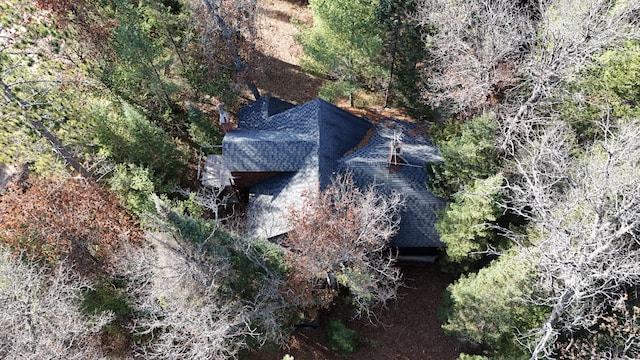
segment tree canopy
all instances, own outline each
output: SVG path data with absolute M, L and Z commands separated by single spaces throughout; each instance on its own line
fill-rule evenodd
M 379 0 L 362 0 L 348 1 L 326 0 L 311 0 L 309 3 L 314 16 L 314 22 L 313 27 L 304 31 L 300 38 L 306 55 L 305 62 L 307 67 L 326 75 L 338 82 L 325 85 L 325 94 L 331 98 L 336 95 L 349 96 L 353 107 L 353 94 L 355 90 L 363 86 L 375 84 L 385 73 L 385 67 L 380 65 L 377 59 L 382 48 L 382 30 L 379 25 L 378 15 L 379 5 Z
M 450 155 L 451 140 L 439 143 L 444 158 L 450 161 L 436 168 L 431 187 L 436 191 L 448 187 L 452 202 L 437 226 L 443 239 L 451 239 L 457 214 L 469 224 L 460 227 L 472 235 L 484 228 L 477 223 L 492 223 L 498 235 L 510 243 L 497 251 L 501 258 L 478 272 L 464 277 L 450 288 L 452 294 L 470 293 L 476 288 L 495 293 L 495 283 L 488 285 L 485 276 L 511 276 L 510 259 L 523 265 L 531 276 L 522 283 L 515 298 L 522 300 L 518 306 L 505 307 L 501 313 L 509 317 L 491 325 L 505 328 L 482 333 L 477 330 L 487 325 L 480 314 L 496 305 L 495 301 L 474 295 L 473 310 L 464 306 L 468 300 L 458 295 L 447 327 L 484 345 L 484 355 L 512 358 L 514 351 L 526 358 L 612 357 L 637 356 L 637 339 L 632 330 L 613 330 L 612 323 L 629 324 L 637 300 L 627 292 L 638 285 L 632 270 L 623 275 L 614 271 L 634 266 L 638 227 L 630 211 L 638 191 L 632 169 L 625 164 L 636 156 L 637 143 L 630 139 L 638 132 L 635 64 L 639 4 L 631 1 L 553 1 L 545 3 L 497 1 L 475 1 L 463 3 L 433 0 L 423 2 L 418 17 L 433 30 L 424 34 L 432 56 L 425 74 L 425 100 L 442 108 L 447 115 L 469 124 L 476 122 L 476 115 L 491 110 L 496 119 L 495 150 L 499 160 L 482 175 L 475 175 L 476 186 L 458 186 L 464 175 L 444 177 L 438 174 L 455 173 L 457 165 L 472 169 L 463 155 L 467 154 L 479 164 L 488 162 L 471 149 L 455 157 Z M 499 173 L 504 179 L 491 203 L 470 202 L 478 193 L 479 182 Z M 524 325 L 516 325 L 512 322 L 523 308 L 540 316 Z M 497 210 L 504 218 L 495 222 L 475 219 L 472 215 L 493 214 Z M 467 142 L 473 144 L 483 138 L 474 134 Z M 615 347 L 612 339 L 625 342 L 629 346 Z M 458 139 L 448 134 L 444 139 Z M 482 210 L 473 213 L 476 205 Z
M 307 196 L 304 209 L 291 215 L 292 232 L 278 243 L 244 236 L 229 213 L 242 208 L 223 201 L 241 195 L 219 189 L 200 189 L 195 177 L 200 148 L 222 142 L 214 105 L 223 102 L 235 112 L 248 89 L 257 98 L 261 90 L 251 83 L 246 58 L 256 58 L 256 0 L 5 0 L 0 5 L 0 163 L 28 169 L 14 184 L 0 190 L 0 301 L 10 310 L 0 313 L 0 356 L 21 356 L 116 357 L 123 354 L 148 358 L 232 358 L 248 347 L 283 342 L 300 316 L 329 306 L 339 295 L 346 295 L 357 312 L 368 314 L 375 305 L 395 297 L 401 275 L 387 246 L 398 225 L 402 197 L 358 188 L 346 177 L 338 177 L 327 191 Z M 424 165 L 430 176 L 428 190 L 449 202 L 435 225 L 445 245 L 445 264 L 461 277 L 449 286 L 444 330 L 479 344 L 475 358 L 640 358 L 639 314 L 640 154 L 640 2 L 629 0 L 564 0 L 536 1 L 484 0 L 309 0 L 314 25 L 301 28 L 302 68 L 326 80 L 319 95 L 328 98 L 348 97 L 353 105 L 406 106 L 430 125 L 430 133 L 443 161 Z M 111 344 L 122 338 L 123 348 L 109 354 Z

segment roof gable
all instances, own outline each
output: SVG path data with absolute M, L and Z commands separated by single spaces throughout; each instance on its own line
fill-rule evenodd
M 426 137 L 420 134 L 418 125 L 393 119 L 387 119 L 376 126 L 375 132 L 367 144 L 353 152 L 339 161 L 340 171 L 347 171 L 351 173 L 356 185 L 362 188 L 374 184 L 379 191 L 389 193 L 395 191 L 400 192 L 405 197 L 405 204 L 401 216 L 401 222 L 399 230 L 392 242 L 392 246 L 403 247 L 444 247 L 434 226 L 437 219 L 437 213 L 444 208 L 446 202 L 430 193 L 426 187 L 428 176 L 425 170 L 426 163 L 442 161 L 438 154 L 437 149 Z M 401 155 L 406 163 L 389 170 L 388 159 L 390 142 L 395 138 L 400 138 L 401 150 Z
M 353 115 L 321 99 L 317 99 L 268 116 L 268 104 L 276 102 L 271 98 L 248 105 L 248 109 L 240 111 L 239 130 L 228 132 L 223 140 L 223 151 L 228 168 L 235 172 L 244 172 L 297 171 L 312 158 L 319 168 L 321 181 L 324 185 L 337 167 L 337 161 L 345 152 L 357 145 L 372 125 L 368 121 Z
M 425 163 L 442 161 L 437 149 L 426 136 L 422 135 L 421 130 L 419 125 L 394 119 L 386 119 L 376 126 L 374 133 L 367 143 L 363 146 L 344 157 L 341 161 L 351 166 L 361 166 L 364 164 L 378 164 L 387 165 L 388 161 L 389 149 L 390 142 L 396 137 L 400 139 L 401 157 L 409 164 L 418 165 L 423 166 Z
M 338 160 L 347 152 L 357 146 L 373 125 L 368 120 L 351 114 L 323 100 L 320 100 L 319 135 L 319 147 L 318 152 L 320 180 L 320 188 L 324 188 L 329 185 L 331 177 L 338 168 Z
M 428 177 L 424 167 L 426 163 L 441 160 L 436 149 L 426 136 L 422 136 L 418 125 L 393 119 L 384 120 L 379 124 L 366 144 L 354 150 L 373 126 L 368 120 L 353 115 L 321 99 L 317 99 L 297 106 L 271 98 L 262 99 L 240 110 L 239 129 L 226 134 L 222 144 L 225 162 L 232 172 L 282 172 L 282 174 L 255 185 L 251 190 L 249 229 L 251 234 L 270 237 L 280 235 L 290 230 L 290 224 L 286 219 L 291 208 L 301 204 L 304 194 L 317 191 L 327 186 L 335 173 L 349 171 L 360 189 L 375 184 L 377 190 L 387 193 L 397 191 L 405 195 L 405 205 L 401 215 L 400 227 L 391 244 L 398 247 L 439 247 L 445 245 L 440 241 L 434 226 L 438 212 L 444 208 L 445 202 L 431 194 L 426 187 Z M 392 170 L 388 167 L 389 144 L 395 138 L 399 138 L 404 164 Z
M 269 117 L 285 111 L 294 107 L 294 104 L 275 98 L 269 96 L 265 96 L 248 105 L 241 107 L 238 114 L 238 127 L 242 129 L 260 129 L 268 119 Z

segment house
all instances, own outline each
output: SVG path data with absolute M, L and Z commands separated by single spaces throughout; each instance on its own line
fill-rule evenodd
M 361 188 L 373 183 L 383 192 L 398 191 L 405 195 L 406 204 L 401 215 L 400 228 L 390 245 L 402 249 L 430 249 L 444 246 L 434 227 L 437 212 L 444 208 L 444 202 L 426 189 L 427 176 L 424 166 L 427 162 L 441 161 L 436 149 L 415 124 L 393 119 L 385 119 L 375 126 L 366 119 L 351 114 L 321 99 L 316 99 L 298 106 L 270 97 L 264 97 L 240 110 L 237 129 L 227 132 L 222 143 L 222 155 L 208 160 L 212 165 L 205 167 L 205 177 L 218 178 L 217 183 L 233 183 L 238 189 L 246 189 L 248 193 L 247 230 L 251 235 L 272 238 L 289 232 L 291 225 L 286 219 L 290 210 L 303 203 L 305 194 L 311 194 L 327 187 L 333 175 L 342 172 L 350 172 L 356 184 Z

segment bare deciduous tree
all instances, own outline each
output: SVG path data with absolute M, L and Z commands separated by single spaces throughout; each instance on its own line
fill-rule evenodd
M 177 243 L 166 233 L 148 234 L 154 249 L 133 249 L 128 258 L 121 266 L 123 274 L 130 280 L 128 291 L 130 295 L 134 312 L 140 315 L 132 319 L 132 333 L 149 340 L 138 342 L 134 350 L 140 356 L 150 359 L 224 359 L 236 357 L 239 350 L 246 347 L 246 337 L 253 334 L 247 319 L 248 311 L 237 301 L 230 301 L 217 292 L 228 267 L 222 259 L 212 259 L 195 253 L 192 248 Z
M 328 305 L 334 297 L 336 284 L 349 288 L 356 310 L 361 314 L 371 315 L 372 305 L 381 304 L 395 297 L 401 276 L 399 270 L 395 265 L 395 257 L 388 248 L 389 242 L 397 230 L 400 218 L 399 214 L 403 201 L 399 193 L 383 194 L 373 185 L 364 190 L 358 189 L 349 175 L 338 175 L 332 181 L 331 185 L 321 194 L 309 197 L 303 207 L 292 212 L 291 221 L 295 226 L 284 242 L 291 254 L 290 301 L 303 308 L 314 308 Z
M 483 108 L 498 87 L 512 87 L 520 82 L 517 68 L 522 62 L 523 48 L 529 45 L 535 33 L 535 24 L 530 13 L 521 8 L 517 2 L 506 0 L 493 1 L 487 0 L 465 1 L 426 0 L 420 4 L 417 20 L 429 27 L 433 27 L 433 32 L 425 34 L 425 40 L 429 47 L 432 59 L 424 69 L 427 77 L 426 100 L 434 106 L 447 107 L 453 112 L 459 112 L 467 110 L 476 111 Z
M 295 308 L 294 304 L 289 304 L 283 291 L 286 287 L 286 281 L 285 274 L 273 264 L 274 251 L 264 251 L 264 246 L 270 246 L 280 254 L 285 251 L 277 245 L 269 243 L 267 240 L 248 238 L 238 236 L 231 246 L 232 250 L 244 257 L 258 270 L 252 274 L 258 280 L 253 284 L 256 288 L 253 298 L 241 300 L 245 314 L 244 321 L 254 327 L 259 326 L 260 330 L 250 333 L 253 340 L 263 345 L 267 342 L 282 344 L 286 342 L 291 325 L 290 321 Z M 225 228 L 234 231 L 238 224 L 229 224 L 229 221 L 238 220 L 233 210 L 233 204 L 229 204 L 229 199 L 235 195 L 222 188 L 205 188 L 193 193 L 186 190 L 181 191 L 182 195 L 192 196 L 196 202 L 213 213 L 215 228 L 211 234 L 206 238 L 194 249 L 195 258 L 204 256 L 205 263 L 213 260 L 204 253 L 206 244 L 214 239 L 215 232 L 225 223 Z M 218 258 L 216 267 L 219 273 L 223 268 L 226 275 L 233 270 L 228 262 Z M 225 211 L 226 215 L 221 216 L 220 211 Z M 223 281 L 223 276 L 217 276 Z
M 295 316 L 297 311 L 296 304 L 289 303 L 286 291 L 287 287 L 286 274 L 269 265 L 272 261 L 268 252 L 260 251 L 256 248 L 255 240 L 247 239 L 242 239 L 235 244 L 235 248 L 246 257 L 253 264 L 260 269 L 261 273 L 255 294 L 251 299 L 245 299 L 243 303 L 249 311 L 249 319 L 252 324 L 259 324 L 260 330 L 254 333 L 253 338 L 263 345 L 267 342 L 284 345 L 288 339 L 289 334 L 293 328 L 291 321 Z
M 568 342 L 561 343 L 557 344 L 557 352 L 561 358 L 572 359 L 636 359 L 640 357 L 640 323 L 638 322 L 640 315 L 640 308 L 636 306 L 629 307 L 625 298 L 621 298 L 616 304 L 609 316 L 605 316 L 600 322 L 598 332 L 591 332 L 583 338 L 577 339 L 572 339 Z M 597 348 L 592 345 L 601 344 Z
M 434 105 L 445 105 L 453 113 L 475 112 L 492 106 L 501 124 L 501 148 L 513 161 L 514 175 L 508 178 L 509 210 L 529 220 L 532 229 L 527 237 L 507 232 L 520 246 L 516 248 L 520 256 L 534 266 L 538 275 L 537 290 L 529 301 L 551 308 L 551 314 L 540 328 L 534 331 L 523 342 L 529 345 L 533 359 L 553 357 L 559 335 L 571 337 L 576 331 L 588 331 L 605 322 L 605 318 L 640 280 L 640 243 L 638 237 L 640 222 L 639 144 L 637 140 L 640 124 L 637 120 L 625 123 L 607 119 L 601 121 L 604 139 L 595 143 L 589 153 L 578 156 L 572 132 L 557 120 L 558 109 L 553 105 L 567 97 L 565 85 L 605 51 L 621 48 L 626 40 L 640 38 L 639 14 L 640 2 L 628 0 L 558 0 L 522 2 L 479 0 L 468 2 L 441 0 L 424 0 L 416 18 L 433 31 L 424 36 L 433 56 L 427 71 L 431 85 L 427 90 L 427 100 Z M 635 332 L 627 332 L 627 343 L 636 344 Z
M 94 359 L 103 357 L 99 339 L 96 335 L 110 320 L 110 315 L 106 313 L 89 318 L 82 313 L 80 306 L 82 291 L 89 288 L 89 282 L 77 276 L 64 263 L 49 272 L 45 270 L 9 257 L 5 251 L 1 249 L 0 260 L 0 337 L 0 357 L 10 359 L 24 358 L 43 359 L 63 358 L 68 359 Z
M 268 264 L 270 254 L 260 250 L 256 240 L 234 237 L 232 242 L 221 242 L 220 235 L 225 232 L 219 227 L 219 217 L 215 217 L 212 232 L 204 235 L 205 239 L 187 241 L 180 232 L 163 222 L 175 215 L 162 200 L 156 197 L 156 206 L 163 219 L 157 219 L 162 231 L 148 236 L 154 251 L 130 250 L 138 254 L 130 255 L 121 267 L 128 278 L 132 279 L 129 290 L 136 313 L 145 315 L 133 320 L 132 330 L 139 335 L 150 338 L 148 342 L 139 343 L 136 352 L 146 358 L 224 359 L 237 357 L 240 350 L 248 347 L 247 342 L 249 338 L 261 344 L 268 341 L 283 344 L 287 337 L 286 316 L 291 309 L 280 292 L 283 275 Z M 229 289 L 229 280 L 239 276 L 248 276 L 255 280 L 250 285 L 257 288 L 256 295 L 249 299 Z M 216 190 L 198 192 L 194 197 L 197 202 L 215 212 L 221 205 L 221 194 Z M 249 274 L 250 269 L 238 269 L 232 260 L 233 256 L 246 258 L 246 262 L 259 271 Z
M 547 110 L 554 96 L 561 95 L 560 85 L 569 79 L 604 50 L 620 46 L 624 40 L 640 38 L 637 13 L 640 5 L 637 1 L 589 0 L 585 1 L 559 0 L 532 2 L 517 2 L 506 0 L 478 0 L 470 1 L 424 0 L 416 16 L 417 20 L 432 31 L 424 35 L 433 59 L 428 62 L 426 100 L 432 105 L 448 107 L 454 113 L 469 111 L 473 113 L 489 105 L 498 112 L 506 126 L 505 147 L 511 142 L 510 133 L 528 130 L 527 126 L 521 127 L 521 123 L 537 119 L 529 115 L 533 111 Z
M 521 151 L 514 162 L 520 178 L 509 186 L 515 206 L 513 210 L 526 216 L 531 220 L 532 234 L 528 239 L 532 246 L 523 246 L 518 253 L 537 268 L 539 293 L 529 301 L 551 308 L 551 313 L 543 325 L 527 338 L 533 359 L 553 356 L 558 335 L 569 336 L 577 331 L 587 331 L 603 322 L 626 296 L 628 289 L 640 283 L 640 168 L 640 120 L 625 122 L 602 121 L 601 126 L 606 138 L 595 143 L 589 152 L 578 157 L 572 156 L 571 137 L 563 125 L 550 125 L 533 136 L 520 138 Z M 637 344 L 636 332 L 631 332 L 628 340 Z

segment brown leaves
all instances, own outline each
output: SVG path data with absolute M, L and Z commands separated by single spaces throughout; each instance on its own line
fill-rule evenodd
M 399 194 L 384 195 L 372 186 L 363 191 L 358 189 L 348 175 L 335 177 L 331 185 L 322 193 L 316 196 L 308 195 L 304 206 L 291 212 L 290 221 L 296 225 L 282 244 L 290 250 L 289 261 L 293 266 L 287 284 L 290 288 L 291 302 L 305 308 L 327 307 L 337 294 L 338 284 L 349 289 L 359 311 L 368 312 L 371 304 L 382 303 L 395 295 L 395 289 L 401 277 L 394 265 L 394 258 L 388 251 L 387 246 L 399 223 L 399 211 L 402 201 Z
M 0 242 L 6 245 L 17 253 L 23 253 L 30 258 L 52 262 L 56 262 L 65 257 L 69 257 L 75 264 L 84 267 L 104 266 L 112 263 L 120 247 L 126 243 L 136 243 L 140 241 L 140 233 L 132 219 L 120 208 L 116 199 L 102 190 L 97 184 L 87 184 L 80 180 L 59 180 L 36 178 L 19 185 L 11 185 L 0 198 Z

